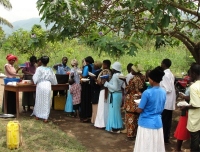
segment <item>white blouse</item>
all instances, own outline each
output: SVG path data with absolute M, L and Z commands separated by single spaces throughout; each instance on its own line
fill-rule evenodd
M 120 80 L 118 76 L 120 75 L 120 73 L 117 73 L 113 74 L 113 75 L 110 81 L 108 82 L 106 81 L 104 85 L 106 87 L 107 87 L 110 92 L 122 91 L 121 90 L 121 88 L 124 82 L 121 80 Z
M 53 71 L 50 67 L 45 67 L 41 66 L 37 68 L 35 74 L 34 73 L 33 78 L 34 84 L 37 84 L 43 81 L 50 81 L 52 85 L 56 85 L 57 84 L 57 80 L 55 75 Z

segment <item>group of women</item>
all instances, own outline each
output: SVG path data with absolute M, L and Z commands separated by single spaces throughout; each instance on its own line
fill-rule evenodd
M 89 78 L 88 81 L 81 81 L 81 89 L 82 87 L 81 95 L 80 120 L 83 122 L 89 122 L 93 123 L 95 127 L 102 128 L 106 128 L 107 131 L 116 132 L 123 128 L 123 124 L 121 115 L 122 93 L 121 86 L 122 88 L 123 80 L 118 79 L 122 69 L 121 65 L 118 61 L 111 65 L 111 63 L 110 60 L 104 60 L 102 63 L 98 61 L 94 61 L 92 57 L 90 55 L 84 59 L 84 65 L 82 71 L 82 78 Z M 111 71 L 110 65 L 112 69 Z
M 103 128 L 107 131 L 115 133 L 119 133 L 124 128 L 121 113 L 121 107 L 124 107 L 126 112 L 125 117 L 125 126 L 128 138 L 136 138 L 134 149 L 135 152 L 150 151 L 155 151 L 160 152 L 165 151 L 163 132 L 161 114 L 163 111 L 166 100 L 166 92 L 161 88 L 159 84 L 165 74 L 162 68 L 159 66 L 152 70 L 145 76 L 141 73 L 142 67 L 139 65 L 128 64 L 127 69 L 129 73 L 126 77 L 122 77 L 122 66 L 118 61 L 111 64 L 110 60 L 104 60 L 103 62 L 95 61 L 90 55 L 83 60 L 82 72 L 80 74 L 77 67 L 79 63 L 74 58 L 71 63 L 72 67 L 70 76 L 70 83 L 72 88 L 74 83 L 81 85 L 81 89 L 73 92 L 72 99 L 67 101 L 66 106 L 72 100 L 77 91 L 80 92 L 80 98 L 76 98 L 76 102 L 81 107 L 75 106 L 76 110 L 80 110 L 80 118 L 81 122 L 92 122 L 96 128 Z M 48 118 L 50 113 L 51 89 L 51 85 L 57 84 L 57 81 L 53 69 L 47 66 L 50 57 L 44 56 L 41 58 L 42 66 L 36 68 L 32 78 L 34 83 L 37 84 L 36 91 L 35 103 L 32 115 L 35 115 L 36 119 L 41 119 L 45 122 L 48 122 Z M 5 73 L 8 78 L 19 76 L 13 65 L 17 58 L 17 57 L 11 54 L 6 57 L 9 63 L 5 65 Z M 145 86 L 146 81 L 150 82 L 150 88 Z M 196 79 L 199 79 L 200 73 L 196 72 Z M 12 97 L 14 101 L 15 95 L 10 95 L 7 97 Z M 139 103 L 135 102 L 136 100 L 141 98 Z M 8 107 L 12 108 L 8 103 Z M 14 105 L 15 101 L 11 104 Z
M 164 75 L 163 69 L 161 67 L 157 67 L 149 73 L 147 78 L 141 73 L 141 65 L 134 65 L 130 66 L 130 72 L 132 76 L 128 82 L 126 81 L 125 77 L 122 77 L 122 65 L 118 62 L 114 62 L 111 66 L 111 62 L 109 60 L 105 60 L 104 59 L 102 69 L 99 65 L 98 68 L 92 57 L 85 57 L 85 65 L 83 66 L 82 77 L 85 78 L 89 78 L 89 80 L 81 82 L 82 89 L 81 94 L 81 107 L 80 116 L 82 122 L 87 122 L 92 116 L 91 122 L 95 124 L 93 125 L 98 128 L 105 128 L 107 131 L 115 133 L 120 133 L 120 130 L 123 129 L 123 123 L 121 113 L 122 102 L 124 99 L 124 107 L 126 111 L 125 121 L 125 125 L 127 130 L 127 137 L 131 138 L 136 137 L 134 151 L 165 151 L 161 115 L 162 111 L 163 111 L 166 99 L 166 92 L 159 86 L 160 80 L 161 82 Z M 145 81 L 148 80 L 151 86 L 150 88 L 145 90 Z M 141 97 L 141 100 L 139 104 L 133 101 Z M 96 75 L 90 75 L 90 72 Z M 159 142 L 161 144 L 156 144 Z
M 43 119 L 44 122 L 48 122 L 48 118 L 50 113 L 51 97 L 51 85 L 53 84 L 57 84 L 57 81 L 53 70 L 49 67 L 47 67 L 47 65 L 49 61 L 49 57 L 47 56 L 42 56 L 39 61 L 38 63 L 38 67 L 32 66 L 31 62 L 26 64 L 28 64 L 29 65 L 25 67 L 27 68 L 23 68 L 23 73 L 32 75 L 32 79 L 35 84 L 37 84 L 36 89 L 36 94 L 33 112 L 32 115 L 36 115 L 35 116 L 37 120 L 42 119 Z M 11 54 L 8 54 L 6 58 L 8 62 L 4 67 L 5 71 L 5 75 L 7 76 L 7 79 L 12 78 L 18 77 L 22 78 L 22 77 L 18 72 L 21 68 L 15 69 L 14 64 L 16 60 L 17 62 L 17 57 Z M 9 91 L 7 95 L 7 112 L 11 114 L 15 114 L 16 112 L 16 102 L 16 96 L 14 92 Z M 33 60 L 34 64 L 36 62 L 36 58 L 34 56 Z M 26 95 L 28 94 L 23 94 L 23 99 L 28 96 Z M 32 62 L 32 57 L 30 59 Z M 27 105 L 30 106 L 30 103 Z M 25 103 L 24 102 L 23 107 Z M 26 101 L 28 100 L 27 98 Z

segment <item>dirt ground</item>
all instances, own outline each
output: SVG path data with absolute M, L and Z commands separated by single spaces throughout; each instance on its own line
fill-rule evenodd
M 88 152 L 104 152 L 102 151 L 111 152 L 129 152 L 133 151 L 134 141 L 127 140 L 126 135 L 126 134 L 119 133 L 121 134 L 110 133 L 102 129 L 98 129 L 93 126 L 92 124 L 88 123 L 81 123 L 78 119 L 69 117 L 62 111 L 51 110 L 50 117 L 50 121 L 54 122 L 54 124 L 58 125 L 62 131 L 63 130 L 68 135 L 75 138 L 80 142 L 87 148 Z M 176 142 L 175 138 L 173 137 L 173 133 L 175 129 L 180 115 L 180 111 L 178 109 L 174 111 L 173 116 L 173 120 L 172 124 L 171 133 L 170 144 L 166 145 L 165 146 L 167 152 L 170 152 L 174 149 Z M 4 87 L 2 85 L 4 80 L 0 79 L 0 105 L 1 105 L 3 95 L 3 91 Z M 183 149 L 184 151 L 185 152 L 189 152 L 189 149 L 190 141 L 187 141 L 183 143 L 182 151 Z M 20 115 L 27 116 L 25 117 L 30 117 L 30 113 L 20 113 Z M 21 110 L 22 112 L 22 108 L 20 105 Z

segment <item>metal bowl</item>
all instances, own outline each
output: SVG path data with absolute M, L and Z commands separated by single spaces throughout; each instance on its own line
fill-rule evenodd
M 14 118 L 15 116 L 16 115 L 10 114 L 0 114 L 0 118 Z

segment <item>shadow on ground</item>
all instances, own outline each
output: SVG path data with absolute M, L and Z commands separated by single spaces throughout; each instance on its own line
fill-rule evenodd
M 88 123 L 81 123 L 78 119 L 69 117 L 62 111 L 58 111 L 52 110 L 51 113 L 50 118 L 55 124 L 59 126 L 61 130 L 65 131 L 68 135 L 73 137 L 80 141 L 88 150 L 90 152 L 101 152 L 105 151 L 110 152 L 129 152 L 133 151 L 134 141 L 127 140 L 126 135 L 127 134 L 116 134 L 110 133 L 102 129 L 98 129 L 93 126 L 92 124 Z M 171 135 L 170 142 L 172 142 L 165 147 L 167 152 L 169 151 L 170 152 L 174 150 L 176 144 L 176 140 L 173 136 L 174 131 L 176 127 L 180 115 L 180 111 L 176 110 L 173 114 L 173 119 Z M 185 152 L 189 151 L 189 147 L 190 141 L 187 141 L 183 143 L 183 147 L 182 148 Z

